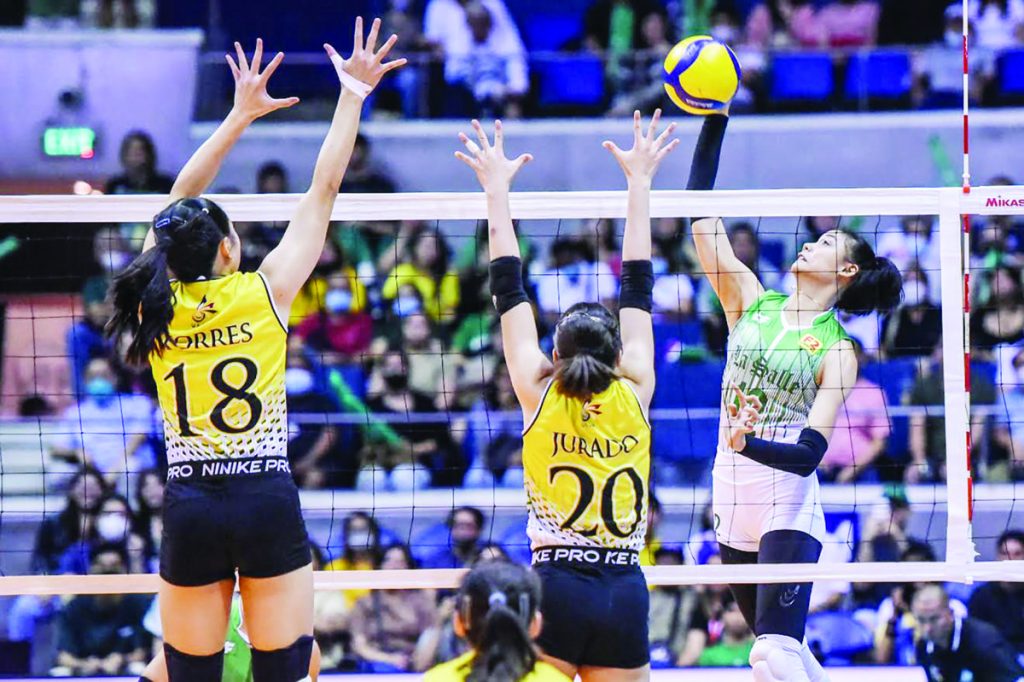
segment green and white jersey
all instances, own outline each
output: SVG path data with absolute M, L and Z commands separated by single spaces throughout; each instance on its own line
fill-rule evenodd
M 826 354 L 836 343 L 849 338 L 833 312 L 827 311 L 818 316 L 809 327 L 792 326 L 782 312 L 789 295 L 768 290 L 744 314 L 730 333 L 727 349 L 727 361 L 723 379 L 723 404 L 719 448 L 720 453 L 729 449 L 725 442 L 727 419 L 724 411 L 726 405 L 737 400 L 730 387 L 734 384 L 747 394 L 757 396 L 762 403 L 761 418 L 753 436 L 767 440 L 786 443 L 795 443 L 806 424 L 809 412 L 817 395 L 819 371 Z

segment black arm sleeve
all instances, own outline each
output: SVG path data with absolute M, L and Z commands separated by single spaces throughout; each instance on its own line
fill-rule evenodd
M 797 443 L 793 444 L 780 443 L 756 438 L 747 438 L 746 445 L 740 454 L 769 467 L 806 477 L 810 476 L 820 463 L 828 447 L 828 442 L 822 434 L 812 428 L 804 428 L 801 432 Z
M 522 272 L 522 263 L 520 258 L 512 256 L 502 256 L 491 261 L 489 267 L 489 279 L 493 302 L 497 310 L 499 317 L 518 305 L 529 300 L 524 287 Z
M 692 160 L 689 177 L 686 190 L 710 190 L 714 188 L 719 164 L 720 154 L 729 117 L 721 114 L 712 114 L 705 117 Z
M 620 309 L 625 308 L 636 308 L 650 313 L 653 306 L 653 300 L 652 296 L 654 281 L 653 268 L 650 260 L 632 260 L 622 262 L 622 267 L 619 300 Z

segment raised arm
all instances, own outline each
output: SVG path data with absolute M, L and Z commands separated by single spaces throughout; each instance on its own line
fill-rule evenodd
M 676 126 L 673 122 L 659 136 L 654 137 L 661 114 L 659 108 L 654 114 L 645 133 L 641 130 L 641 116 L 639 111 L 634 112 L 633 127 L 634 137 L 632 150 L 623 151 L 610 141 L 604 141 L 603 146 L 611 152 L 621 167 L 627 179 L 627 216 L 622 249 L 622 276 L 619 313 L 622 342 L 622 357 L 619 368 L 622 376 L 633 383 L 646 408 L 650 403 L 655 387 L 653 327 L 651 313 L 651 295 L 654 281 L 651 258 L 650 192 L 653 178 L 662 159 L 678 146 L 679 140 L 667 141 Z
M 754 274 L 735 256 L 723 223 L 718 217 L 694 219 L 691 228 L 698 257 L 704 272 L 722 304 L 730 329 L 763 292 L 763 287 Z M 694 153 L 687 190 L 713 190 L 717 173 L 720 153 L 728 121 L 728 115 L 714 114 L 706 116 Z
M 522 278 L 522 265 L 518 242 L 512 222 L 509 200 L 511 182 L 521 167 L 533 158 L 527 153 L 512 160 L 506 158 L 503 147 L 503 129 L 500 121 L 495 122 L 494 145 L 490 143 L 480 123 L 472 120 L 477 143 L 461 132 L 459 137 L 471 154 L 458 151 L 454 155 L 473 169 L 486 195 L 488 211 L 488 242 L 490 261 L 490 288 L 500 317 L 504 354 L 516 395 L 525 414 L 533 414 L 539 404 L 546 381 L 552 370 L 552 364 L 540 349 L 533 309 L 526 295 Z
M 363 19 L 356 18 L 353 54 L 346 61 L 329 45 L 324 46 L 343 85 L 331 125 L 316 162 L 310 187 L 301 200 L 279 245 L 267 255 L 259 269 L 269 281 L 278 310 L 287 312 L 299 290 L 311 274 L 323 250 L 331 215 L 355 142 L 364 99 L 386 73 L 405 64 L 405 59 L 383 62 L 398 39 L 393 34 L 380 49 L 375 50 L 381 22 L 376 18 L 363 45 Z
M 226 118 L 214 132 L 195 152 L 179 173 L 170 193 L 168 205 L 185 198 L 198 197 L 206 190 L 216 177 L 226 156 L 252 122 L 274 111 L 293 106 L 300 101 L 297 97 L 277 99 L 270 96 L 267 91 L 268 82 L 285 56 L 280 51 L 260 74 L 264 43 L 258 38 L 251 65 L 247 60 L 241 45 L 235 42 L 237 62 L 229 55 L 225 55 L 235 82 L 234 105 Z M 156 243 L 151 229 L 146 238 L 143 250 L 147 250 Z

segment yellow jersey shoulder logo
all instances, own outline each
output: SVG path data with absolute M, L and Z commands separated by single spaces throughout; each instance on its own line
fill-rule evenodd
M 203 322 L 204 322 L 207 316 L 211 316 L 216 314 L 215 304 L 211 301 L 207 302 L 207 298 L 205 295 L 197 307 L 195 312 L 192 316 L 193 328 L 197 327 Z
M 800 341 L 800 347 L 812 354 L 818 353 L 822 348 L 822 341 L 812 334 L 805 334 Z
M 602 414 L 601 409 L 601 404 L 588 402 L 583 403 L 582 414 L 582 421 L 586 422 L 590 420 L 592 416 L 599 416 Z

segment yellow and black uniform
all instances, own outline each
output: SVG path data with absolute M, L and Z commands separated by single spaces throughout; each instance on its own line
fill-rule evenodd
M 464 682 L 471 671 L 473 662 L 476 654 L 473 650 L 461 656 L 442 664 L 437 665 L 426 672 L 423 678 L 424 682 Z M 531 672 L 521 678 L 521 682 L 569 682 L 569 678 L 553 666 L 542 661 L 538 660 Z
M 639 560 L 646 532 L 651 434 L 646 412 L 630 383 L 619 379 L 587 401 L 563 395 L 554 381 L 547 387 L 533 420 L 523 433 L 523 458 L 529 514 L 528 529 L 535 567 L 542 580 L 544 627 L 538 643 L 547 654 L 576 665 L 635 669 L 648 663 L 647 620 L 648 593 Z
M 161 575 L 174 585 L 195 586 L 232 578 L 236 569 L 245 577 L 273 577 L 301 567 L 310 561 L 308 541 L 287 459 L 288 426 L 284 380 L 287 332 L 275 308 L 267 281 L 261 273 L 235 273 L 224 277 L 185 283 L 172 281 L 174 315 L 169 327 L 169 339 L 162 353 L 151 353 L 150 362 L 162 412 L 168 463 L 168 480 L 164 510 L 165 539 L 161 547 Z

